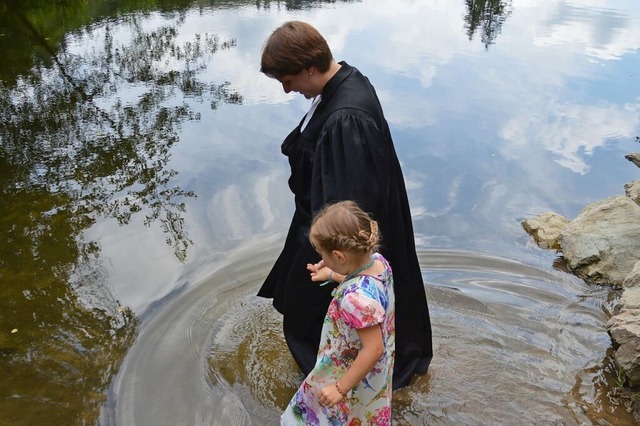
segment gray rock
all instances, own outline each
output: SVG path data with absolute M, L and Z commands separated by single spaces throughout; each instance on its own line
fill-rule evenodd
M 614 315 L 616 315 L 626 310 L 636 309 L 640 309 L 640 261 L 638 261 L 629 275 L 624 280 L 622 286 L 623 290 L 624 290 L 620 298 L 613 311 Z M 640 323 L 640 318 L 638 320 Z
M 614 310 L 614 316 L 610 318 L 607 324 L 607 330 L 611 338 L 613 345 L 616 349 L 613 356 L 617 364 L 621 367 L 629 386 L 634 386 L 638 384 L 640 379 L 639 365 L 640 359 L 640 260 L 635 265 L 633 270 L 625 279 L 623 283 L 624 290 L 620 299 Z
M 637 261 L 632 270 L 623 282 L 623 286 L 625 289 L 638 287 L 640 289 L 640 261 Z
M 640 167 L 640 153 L 631 153 L 633 154 L 629 154 L 625 155 L 625 158 L 633 163 L 638 167 Z
M 528 234 L 532 236 L 539 247 L 561 251 L 571 271 L 588 282 L 621 287 L 623 291 L 619 301 L 613 310 L 614 314 L 607 323 L 607 331 L 611 337 L 615 350 L 613 356 L 625 377 L 627 387 L 640 387 L 640 180 L 625 184 L 625 196 L 611 197 L 589 205 L 583 209 L 575 220 L 570 222 L 556 213 L 544 213 L 522 222 L 522 226 Z M 640 168 L 640 154 L 636 153 L 624 156 Z
M 633 200 L 636 204 L 640 205 L 640 180 L 635 180 L 624 185 L 626 196 Z
M 636 288 L 625 289 L 615 309 L 619 313 L 635 309 L 640 310 L 640 287 L 634 287 Z M 640 317 L 636 320 L 640 323 Z
M 559 240 L 562 252 L 569 268 L 577 275 L 589 282 L 617 286 L 621 286 L 624 280 L 631 271 L 640 257 L 640 206 L 625 196 L 614 196 L 586 206 L 580 213 L 577 218 L 569 223 L 564 229 Z
M 560 250 L 559 238 L 565 227 L 569 224 L 569 220 L 558 214 L 551 212 L 546 212 L 538 215 L 530 219 L 525 220 L 521 224 L 526 232 L 531 235 L 538 246 L 542 248 Z
M 635 387 L 640 385 L 640 309 L 629 309 L 611 318 L 607 323 L 607 330 L 613 341 L 617 347 L 615 350 L 614 355 L 616 362 L 622 369 L 627 380 L 627 385 L 631 387 Z

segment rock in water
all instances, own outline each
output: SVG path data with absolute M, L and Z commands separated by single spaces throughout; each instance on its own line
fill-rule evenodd
M 640 257 L 640 206 L 626 196 L 614 196 L 586 206 L 575 219 L 563 231 L 559 241 L 568 266 L 577 275 L 589 282 L 617 286 L 621 286 L 624 280 L 631 271 Z
M 640 167 L 640 153 L 631 153 L 633 154 L 629 154 L 625 155 L 625 158 L 633 163 L 638 167 Z
M 551 212 L 546 212 L 538 215 L 521 223 L 524 229 L 534 240 L 539 247 L 546 249 L 560 250 L 559 238 L 565 227 L 569 224 L 569 220 L 558 214 Z

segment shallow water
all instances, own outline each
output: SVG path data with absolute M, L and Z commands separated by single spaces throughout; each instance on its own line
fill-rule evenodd
M 605 328 L 608 289 L 595 289 L 562 272 L 543 270 L 509 259 L 472 252 L 445 250 L 421 250 L 419 254 L 431 311 L 434 336 L 434 359 L 427 374 L 415 378 L 411 385 L 394 393 L 394 424 L 513 424 L 526 419 L 527 424 L 636 424 L 623 407 L 614 405 L 595 384 L 611 375 L 605 354 L 610 344 Z M 281 332 L 281 319 L 267 300 L 254 296 L 282 241 L 276 236 L 241 247 L 192 285 L 190 289 L 150 315 L 138 339 L 128 355 L 113 390 L 117 405 L 102 415 L 108 424 L 164 425 L 185 424 L 255 425 L 278 424 L 279 414 L 287 404 L 302 377 L 289 354 Z
M 300 96 L 284 94 L 278 84 L 257 72 L 261 45 L 273 29 L 287 19 L 309 20 L 326 35 L 336 57 L 360 68 L 373 81 L 385 109 L 405 175 L 433 326 L 435 355 L 429 372 L 393 396 L 397 424 L 633 424 L 616 392 L 616 375 L 610 360 L 611 346 L 604 325 L 618 295 L 604 287 L 591 287 L 563 271 L 554 253 L 536 248 L 520 226 L 521 220 L 548 210 L 573 218 L 588 203 L 623 192 L 624 183 L 638 178 L 638 169 L 622 157 L 639 148 L 640 122 L 640 3 L 634 0 L 590 1 L 553 0 L 542 4 L 525 1 L 296 1 L 278 2 L 161 0 L 157 2 L 67 0 L 64 4 L 0 1 L 0 120 L 0 236 L 0 424 L 34 424 L 46 419 L 59 424 L 157 424 L 274 424 L 300 379 L 281 336 L 280 319 L 267 301 L 253 296 L 280 249 L 292 210 L 286 159 L 280 154 L 280 143 L 310 106 Z

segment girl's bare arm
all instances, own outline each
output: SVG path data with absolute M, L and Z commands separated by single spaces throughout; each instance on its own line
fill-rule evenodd
M 381 329 L 379 324 L 373 326 L 357 330 L 362 346 L 356 358 L 353 363 L 343 376 L 337 382 L 338 388 L 335 383 L 327 386 L 322 389 L 319 396 L 321 403 L 330 407 L 342 400 L 343 396 L 339 391 L 338 387 L 346 394 L 369 373 L 383 354 L 383 342 Z

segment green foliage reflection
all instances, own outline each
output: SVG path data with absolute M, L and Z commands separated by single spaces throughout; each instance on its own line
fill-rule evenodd
M 5 178 L 22 186 L 48 188 L 67 194 L 69 203 L 78 214 L 76 219 L 88 225 L 99 215 L 109 214 L 123 224 L 129 223 L 132 214 L 147 209 L 145 223 L 159 220 L 177 257 L 184 261 L 189 240 L 184 232 L 182 214 L 186 206 L 179 199 L 196 195 L 169 184 L 177 172 L 167 169 L 171 148 L 179 141 L 179 129 L 182 122 L 199 118 L 180 97 L 207 99 L 215 110 L 219 102 L 239 103 L 243 100 L 239 94 L 229 89 L 230 83 L 215 84 L 198 80 L 197 74 L 205 68 L 209 57 L 219 50 L 233 47 L 234 41 L 220 42 L 217 36 L 197 36 L 195 40 L 181 44 L 176 43 L 176 25 L 145 32 L 135 16 L 129 16 L 131 39 L 125 46 L 114 41 L 112 25 L 106 24 L 103 30 L 101 44 L 80 54 L 63 49 L 51 56 L 55 67 L 35 66 L 29 75 L 18 80 L 15 86 L 0 85 L 0 118 L 5 125 L 0 132 L 2 156 L 7 163 Z M 136 98 L 125 101 L 129 91 L 139 92 Z M 41 44 L 53 52 L 42 37 Z M 175 63 L 174 67 L 167 67 L 165 63 Z
M 480 32 L 481 41 L 488 50 L 489 45 L 494 44 L 503 24 L 511 13 L 511 0 L 465 0 L 468 12 L 465 18 L 465 26 L 469 40 L 472 40 L 476 32 Z
M 168 167 L 172 147 L 179 142 L 180 127 L 183 122 L 200 118 L 186 102 L 208 102 L 214 110 L 220 103 L 242 103 L 242 96 L 231 89 L 229 82 L 213 83 L 198 78 L 213 54 L 220 50 L 233 48 L 235 41 L 222 41 L 215 35 L 203 34 L 188 42 L 177 42 L 177 29 L 184 17 L 181 13 L 163 16 L 165 24 L 151 30 L 143 28 L 141 15 L 132 14 L 92 27 L 90 38 L 66 36 L 51 37 L 43 31 L 46 14 L 50 20 L 65 14 L 61 5 L 53 14 L 48 3 L 3 1 L 0 5 L 3 25 L 9 21 L 14 31 L 24 35 L 41 59 L 29 64 L 29 71 L 0 80 L 0 283 L 0 424 L 64 424 L 95 423 L 105 391 L 136 334 L 138 320 L 112 296 L 100 258 L 100 244 L 85 240 L 85 231 L 101 217 L 111 217 L 124 226 L 139 212 L 147 225 L 159 222 L 176 257 L 184 262 L 190 241 L 184 230 L 185 199 L 196 195 L 172 184 L 177 173 Z M 72 8 L 92 3 L 69 1 Z M 18 61 L 20 70 L 27 63 Z

